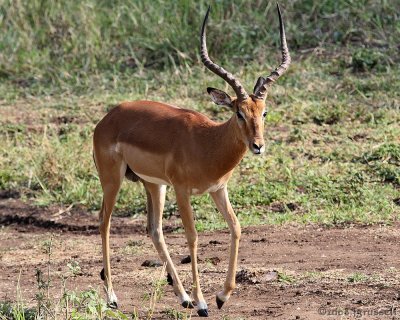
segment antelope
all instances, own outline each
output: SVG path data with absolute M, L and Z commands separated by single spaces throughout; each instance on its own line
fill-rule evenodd
M 143 183 L 147 198 L 147 230 L 161 259 L 166 265 L 169 282 L 183 307 L 190 308 L 197 306 L 198 316 L 208 317 L 208 308 L 200 287 L 197 254 L 198 237 L 195 226 L 194 217 L 190 202 L 191 195 L 198 195 L 208 192 L 226 221 L 230 231 L 230 248 L 229 265 L 223 289 L 216 294 L 216 303 L 219 309 L 226 303 L 234 290 L 239 241 L 241 234 L 241 228 L 228 197 L 227 184 L 235 167 L 240 163 L 248 148 L 254 155 L 261 155 L 265 150 L 263 121 L 266 115 L 266 98 L 268 89 L 289 67 L 291 60 L 288 48 L 280 9 L 277 5 L 280 28 L 282 63 L 268 76 L 258 78 L 252 94 L 248 94 L 240 82 L 230 73 L 212 61 L 209 56 L 206 43 L 206 26 L 210 10 L 209 6 L 201 28 L 201 59 L 205 67 L 221 78 L 231 86 L 237 96 L 235 97 L 215 88 L 207 88 L 208 93 L 215 104 L 229 107 L 233 112 L 232 118 L 223 123 L 217 123 L 200 113 L 159 102 L 149 101 L 123 102 L 110 111 L 96 126 L 93 139 L 93 149 L 94 159 L 103 191 L 103 199 L 99 216 L 103 258 L 103 268 L 101 275 L 106 293 L 108 304 L 117 309 L 117 298 L 113 289 L 111 278 L 109 238 L 111 216 L 123 178 Z M 167 249 L 162 230 L 162 216 L 167 186 L 172 186 L 176 194 L 176 199 L 190 253 L 193 281 L 192 298 L 188 295 L 183 286 Z

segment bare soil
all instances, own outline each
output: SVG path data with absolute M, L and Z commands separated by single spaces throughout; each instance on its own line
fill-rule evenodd
M 226 230 L 215 232 L 204 232 L 199 234 L 199 253 L 202 288 L 208 304 L 210 319 L 400 319 L 400 261 L 398 257 L 400 236 L 399 225 L 387 226 L 376 225 L 370 226 L 351 225 L 331 228 L 313 225 L 287 225 L 283 226 L 261 226 L 244 228 L 240 247 L 237 289 L 221 311 L 215 305 L 215 293 L 222 287 L 227 268 L 229 239 L 229 234 Z M 33 305 L 36 288 L 35 272 L 37 268 L 45 270 L 47 257 L 42 250 L 43 242 L 54 235 L 54 244 L 51 268 L 53 276 L 52 290 L 56 296 L 61 290 L 60 274 L 68 274 L 67 262 L 78 261 L 82 270 L 77 277 L 68 281 L 67 288 L 81 290 L 93 287 L 103 291 L 99 273 L 102 268 L 101 243 L 97 225 L 97 216 L 79 208 L 37 207 L 28 205 L 17 199 L 1 199 L 0 206 L 0 301 L 8 300 L 15 301 L 18 277 L 21 271 L 20 285 L 23 299 Z M 146 260 L 159 260 L 145 229 L 145 218 L 136 219 L 113 217 L 111 236 L 113 280 L 121 311 L 131 312 L 136 307 L 142 316 L 149 302 L 143 298 L 153 290 L 152 282 L 160 277 L 161 267 L 145 267 L 140 265 Z M 188 255 L 184 234 L 176 232 L 180 221 L 173 217 L 166 221 L 164 230 L 169 248 L 186 288 L 190 291 L 191 282 L 190 264 L 182 264 L 181 260 Z M 165 292 L 156 307 L 154 319 L 171 319 L 171 308 L 183 312 L 170 286 L 165 286 Z M 197 313 L 193 312 L 192 318 L 198 318 Z

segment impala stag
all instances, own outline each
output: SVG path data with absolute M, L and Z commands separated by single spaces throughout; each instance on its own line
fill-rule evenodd
M 255 155 L 261 155 L 266 148 L 263 136 L 266 107 L 265 99 L 269 88 L 287 69 L 291 61 L 286 41 L 285 32 L 280 10 L 278 5 L 282 59 L 281 63 L 268 77 L 258 77 L 253 93 L 249 95 L 239 81 L 230 73 L 209 59 L 206 43 L 206 25 L 210 9 L 206 13 L 201 30 L 201 59 L 205 66 L 228 83 L 236 94 L 234 98 L 223 91 L 212 88 L 206 88 L 213 102 L 230 108 L 234 115 L 224 123 L 217 123 L 200 113 L 158 102 L 146 101 L 123 102 L 108 113 L 97 125 L 94 132 L 94 157 L 103 192 L 103 201 L 99 215 L 104 267 L 100 275 L 104 281 L 108 304 L 117 308 L 117 298 L 112 288 L 109 246 L 110 221 L 112 212 L 123 178 L 143 183 L 147 197 L 147 228 L 161 259 L 166 265 L 169 281 L 182 306 L 189 308 L 197 307 L 197 311 L 200 316 L 208 316 L 208 308 L 200 287 L 197 259 L 197 245 L 198 239 L 190 199 L 191 195 L 197 195 L 208 192 L 228 224 L 231 235 L 229 267 L 223 289 L 216 296 L 216 302 L 219 309 L 228 300 L 234 290 L 239 241 L 241 234 L 240 225 L 229 201 L 227 187 L 228 180 L 248 149 Z M 166 186 L 172 186 L 176 194 L 176 199 L 190 252 L 193 281 L 191 298 L 186 292 L 175 268 L 166 246 L 162 230 L 162 214 L 165 200 Z

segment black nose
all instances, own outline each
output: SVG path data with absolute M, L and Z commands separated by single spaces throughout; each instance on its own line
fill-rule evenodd
M 258 145 L 255 143 L 253 143 L 253 148 L 259 151 L 260 151 L 263 146 L 264 145 Z

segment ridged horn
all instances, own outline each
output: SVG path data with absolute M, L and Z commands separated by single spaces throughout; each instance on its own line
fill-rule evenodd
M 235 92 L 237 96 L 238 100 L 245 100 L 250 96 L 246 92 L 244 88 L 238 80 L 236 80 L 234 76 L 223 68 L 219 66 L 210 59 L 208 53 L 206 42 L 206 25 L 211 7 L 209 6 L 202 25 L 201 32 L 201 46 L 200 51 L 201 55 L 201 59 L 204 65 L 211 71 L 226 81 L 232 88 Z
M 282 60 L 281 64 L 266 78 L 260 77 L 258 80 L 256 85 L 254 89 L 254 94 L 256 98 L 261 99 L 265 99 L 267 94 L 268 88 L 280 77 L 285 73 L 291 63 L 291 59 L 287 44 L 284 26 L 280 8 L 277 2 L 277 7 L 279 19 L 280 27 L 280 36 L 281 44 Z

